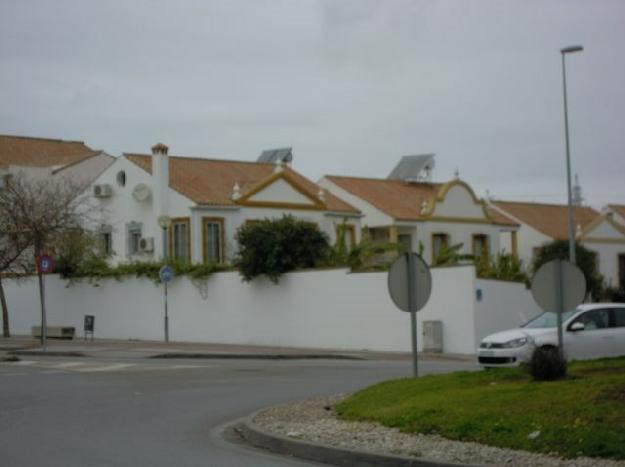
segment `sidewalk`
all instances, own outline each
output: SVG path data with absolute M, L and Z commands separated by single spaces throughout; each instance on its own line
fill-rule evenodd
M 97 339 L 87 341 L 80 339 L 68 340 L 48 339 L 46 350 L 42 348 L 38 339 L 22 336 L 7 338 L 0 338 L 0 354 L 55 356 L 126 358 L 203 358 L 248 359 L 338 359 L 361 360 L 411 360 L 411 353 L 397 352 L 357 351 L 333 349 L 320 349 L 285 347 L 222 344 L 170 342 L 127 340 Z M 427 354 L 419 353 L 420 357 L 429 359 L 459 361 L 472 361 L 474 356 L 439 354 Z

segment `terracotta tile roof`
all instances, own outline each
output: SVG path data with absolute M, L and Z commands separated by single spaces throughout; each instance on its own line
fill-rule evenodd
M 618 214 L 622 217 L 625 218 L 625 205 L 621 205 L 612 204 L 608 205 L 609 208 Z
M 489 214 L 493 220 L 495 224 L 505 226 L 515 227 L 519 227 L 520 225 L 519 223 L 513 220 L 499 211 L 495 209 L 490 206 L 487 206 L 487 210 Z
M 437 195 L 444 184 L 436 183 L 409 183 L 399 180 L 379 179 L 337 176 L 326 176 L 326 178 L 345 190 L 366 201 L 388 215 L 398 220 L 421 220 L 421 208 L 423 201 L 428 202 Z M 515 227 L 519 224 L 493 209 L 487 210 L 496 225 Z
M 81 141 L 68 141 L 57 139 L 52 139 L 4 135 L 0 135 L 0 167 L 5 167 L 9 165 L 34 166 L 39 166 L 44 167 L 65 165 L 76 162 L 93 154 L 94 150 L 87 146 Z
M 231 198 L 234 183 L 238 183 L 242 196 L 263 182 L 274 174 L 275 165 L 267 163 L 169 156 L 170 187 L 198 204 L 207 205 L 237 205 Z M 300 187 L 310 196 L 317 199 L 319 186 L 286 166 L 283 171 Z M 327 210 L 355 214 L 360 213 L 357 209 L 328 192 L 324 189 Z M 148 172 L 152 171 L 152 156 L 140 154 L 123 154 L 126 158 Z
M 550 204 L 523 202 L 499 201 L 493 201 L 493 204 L 510 215 L 540 232 L 554 239 L 564 239 L 568 238 L 568 209 L 567 205 Z M 580 225 L 583 230 L 600 214 L 591 207 L 574 207 L 573 216 L 575 228 Z
M 377 179 L 339 176 L 325 176 L 328 180 L 354 195 L 364 200 L 395 219 L 408 220 L 416 220 L 420 218 L 422 201 L 427 202 L 436 195 L 442 185 L 434 183 L 408 183 L 398 180 Z

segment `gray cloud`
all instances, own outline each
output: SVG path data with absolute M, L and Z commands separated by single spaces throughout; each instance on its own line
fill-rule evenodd
M 174 153 L 254 159 L 263 148 L 288 145 L 294 146 L 296 168 L 314 180 L 325 173 L 385 176 L 401 154 L 437 152 L 436 179 L 450 179 L 455 169 L 483 195 L 487 187 L 497 197 L 557 201 L 565 200 L 561 67 L 559 48 L 580 42 L 587 50 L 568 58 L 571 137 L 574 170 L 579 173 L 588 200 L 596 206 L 609 201 L 624 203 L 625 145 L 625 55 L 618 47 L 625 42 L 625 4 L 619 1 L 516 1 L 250 0 L 165 2 L 144 0 L 104 2 L 26 0 L 0 3 L 0 133 L 85 139 L 90 145 L 117 153 L 124 151 L 145 151 L 156 141 L 168 142 Z

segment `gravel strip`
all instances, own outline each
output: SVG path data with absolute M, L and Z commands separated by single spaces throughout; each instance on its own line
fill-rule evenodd
M 385 454 L 420 457 L 441 462 L 451 462 L 490 466 L 578 467 L 600 466 L 611 467 L 625 467 L 625 461 L 599 460 L 588 458 L 566 459 L 514 450 L 492 447 L 470 442 L 451 441 L 436 435 L 414 435 L 402 433 L 398 430 L 367 422 L 345 422 L 337 419 L 331 407 L 347 396 L 339 395 L 328 397 L 319 397 L 303 401 L 275 406 L 258 413 L 253 421 L 260 427 L 269 432 L 293 438 L 336 447 Z

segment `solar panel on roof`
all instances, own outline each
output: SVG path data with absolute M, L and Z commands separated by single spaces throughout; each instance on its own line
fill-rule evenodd
M 390 180 L 417 181 L 431 181 L 431 172 L 435 165 L 434 154 L 424 154 L 422 155 L 415 155 L 403 156 L 399 162 L 387 177 Z
M 279 148 L 277 149 L 263 150 L 261 154 L 257 160 L 257 162 L 270 163 L 274 163 L 280 162 L 287 163 L 291 163 L 293 158 L 292 152 L 292 148 Z

